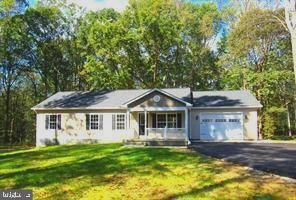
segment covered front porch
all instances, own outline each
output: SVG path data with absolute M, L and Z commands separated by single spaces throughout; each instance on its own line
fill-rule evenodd
M 134 134 L 134 141 L 145 141 L 149 142 L 154 141 L 154 142 L 159 141 L 188 141 L 188 111 L 186 107 L 168 108 L 157 108 L 159 107 L 154 108 L 150 107 L 151 108 L 131 109 L 130 108 L 128 116 L 130 116 L 129 122 L 130 122 L 129 126 L 132 130 Z

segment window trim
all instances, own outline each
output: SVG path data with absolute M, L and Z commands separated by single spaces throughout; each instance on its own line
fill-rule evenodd
M 104 114 L 102 113 L 86 113 L 85 116 L 86 124 L 85 122 L 86 130 L 89 131 L 100 131 L 104 130 Z M 97 129 L 90 127 L 96 122 L 92 122 L 92 116 L 97 116 Z M 89 116 L 88 119 L 89 120 L 87 123 L 87 115 Z M 100 119 L 101 117 L 99 116 L 102 116 L 102 122 Z M 88 124 L 88 128 L 87 126 Z
M 52 113 L 48 114 L 45 114 L 45 129 L 48 130 L 61 130 L 61 125 L 62 127 L 61 121 L 62 115 L 59 113 Z M 54 115 L 56 119 L 54 120 L 56 121 L 51 121 L 51 117 L 53 117 Z M 54 128 L 51 128 L 51 124 L 54 124 Z
M 113 113 L 112 116 L 112 130 L 115 131 L 122 131 L 127 129 L 127 117 L 126 113 Z M 121 123 L 125 126 L 124 127 L 123 129 L 118 129 L 118 115 L 123 115 L 124 117 L 123 119 L 125 120 L 122 122 L 119 122 L 120 123 Z M 114 127 L 113 128 L 113 123 L 114 123 Z M 114 119 L 114 122 L 113 121 Z
M 166 128 L 167 124 L 167 113 L 156 113 L 156 128 Z M 164 127 L 159 127 L 159 115 L 164 115 L 165 117 L 165 121 L 161 121 L 161 122 L 166 124 L 165 125 Z
M 159 129 L 163 129 L 165 128 L 170 129 L 178 129 L 178 120 L 182 120 L 182 114 L 181 117 L 181 119 L 178 118 L 178 114 L 180 113 L 183 114 L 180 112 L 167 112 L 165 113 L 156 113 L 156 128 Z M 168 115 L 171 115 L 169 114 L 175 115 L 176 119 L 175 124 L 175 128 L 171 127 L 171 128 L 168 127 Z M 165 115 L 165 127 L 163 128 L 160 128 L 158 126 L 158 115 Z M 185 128 L 182 125 L 183 125 L 182 121 L 181 122 L 181 127 L 179 128 Z M 170 121 L 170 123 L 173 123 L 173 121 Z

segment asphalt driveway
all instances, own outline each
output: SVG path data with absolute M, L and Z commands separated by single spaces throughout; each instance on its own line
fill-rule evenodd
M 193 144 L 193 149 L 203 154 L 222 159 L 226 160 L 226 161 L 251 167 L 255 169 L 264 171 L 287 177 L 296 178 L 296 144 L 290 144 L 274 143 L 270 144 L 262 143 L 231 143 L 203 142 Z

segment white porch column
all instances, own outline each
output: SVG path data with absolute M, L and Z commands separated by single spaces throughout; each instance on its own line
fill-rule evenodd
M 145 132 L 144 130 L 145 134 L 145 140 L 147 140 L 148 133 L 147 130 L 147 111 L 145 108 L 144 112 L 145 118 L 144 117 L 145 121 L 145 130 L 144 128 Z
M 189 132 L 188 128 L 189 130 L 188 121 L 188 108 L 186 108 L 185 111 L 185 132 L 186 138 L 188 141 L 189 143 Z

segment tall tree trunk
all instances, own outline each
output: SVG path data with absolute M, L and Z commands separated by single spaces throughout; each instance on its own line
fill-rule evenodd
M 5 110 L 6 114 L 5 112 L 5 122 L 4 139 L 4 143 L 9 142 L 9 137 L 10 121 L 10 94 L 11 96 L 10 86 L 8 86 L 6 90 L 5 107 L 6 107 Z
M 10 123 L 10 127 L 9 134 L 10 132 L 9 137 L 9 142 L 11 149 L 13 145 L 13 129 L 14 123 L 14 119 L 13 117 Z
M 296 0 L 285 0 L 285 20 L 289 31 L 291 36 L 292 51 L 293 57 L 293 64 L 295 80 L 295 85 L 296 83 Z
M 296 31 L 293 31 L 293 34 L 291 31 L 291 38 L 292 48 L 293 62 L 294 75 L 295 83 L 296 86 Z
M 289 111 L 289 107 L 287 104 L 287 116 L 288 130 L 289 136 L 292 136 L 291 127 L 290 115 Z

